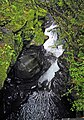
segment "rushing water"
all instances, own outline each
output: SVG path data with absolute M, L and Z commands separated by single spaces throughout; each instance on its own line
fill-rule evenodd
M 56 73 L 59 69 L 57 62 L 57 58 L 62 55 L 63 51 L 64 51 L 62 47 L 62 45 L 59 45 L 56 49 L 55 45 L 57 40 L 57 34 L 56 29 L 57 25 L 52 24 L 51 26 L 45 29 L 45 35 L 49 36 L 49 38 L 44 44 L 44 46 L 43 44 L 45 51 L 46 49 L 47 55 L 49 53 L 54 54 L 52 55 L 56 57 L 56 59 L 52 64 L 48 70 L 40 77 L 39 82 L 40 83 L 41 83 L 46 80 L 48 80 L 49 83 L 52 79 L 52 77 L 53 79 L 55 75 L 55 71 Z
M 69 110 L 68 112 L 67 107 L 61 99 L 60 95 L 58 95 L 60 91 L 59 92 L 60 85 L 59 87 L 60 82 L 60 78 L 59 81 L 59 85 L 58 82 L 56 84 L 56 79 L 55 82 L 56 86 L 58 84 L 57 88 L 55 88 L 55 92 L 56 90 L 58 94 L 56 94 L 52 91 L 51 86 L 51 82 L 53 78 L 55 78 L 55 74 L 60 68 L 58 66 L 57 61 L 59 56 L 62 55 L 62 54 L 64 50 L 62 49 L 62 45 L 58 46 L 58 48 L 54 47 L 53 47 L 57 40 L 56 25 L 53 25 L 53 23 L 50 27 L 45 29 L 45 35 L 49 36 L 49 39 L 45 42 L 43 46 L 44 46 L 44 49 L 46 49 L 46 55 L 49 54 L 53 54 L 54 58 L 55 56 L 55 61 L 53 61 L 51 65 L 47 71 L 39 78 L 38 82 L 38 86 L 39 88 L 37 89 L 30 95 L 28 101 L 27 99 L 27 103 L 23 104 L 21 109 L 20 114 L 19 120 L 56 120 L 57 118 L 68 117 L 69 115 Z M 42 90 L 41 88 L 42 86 Z
M 59 58 L 57 57 L 61 56 L 64 50 L 63 51 L 62 45 L 59 45 L 56 49 L 56 45 L 55 47 L 57 40 L 57 33 L 56 29 L 57 25 L 52 24 L 51 26 L 45 29 L 45 35 L 49 36 L 49 39 L 45 42 L 43 46 L 45 47 L 43 48 L 47 50 L 45 51 L 52 53 L 55 57 Z
M 23 49 L 15 64 L 11 69 L 4 84 L 3 88 L 0 94 L 1 105 L 1 109 L 0 110 L 4 112 L 0 114 L 1 120 L 56 120 L 56 119 L 72 117 L 72 114 L 70 110 L 69 103 L 68 103 L 66 98 L 62 98 L 61 95 L 65 93 L 66 89 L 65 85 L 68 80 L 67 70 L 65 65 L 61 60 L 59 63 L 59 67 L 58 65 L 58 61 L 59 57 L 63 54 L 64 49 L 63 51 L 62 44 L 57 47 L 55 45 L 57 41 L 57 34 L 56 25 L 52 24 L 51 26 L 45 29 L 45 35 L 49 36 L 49 39 L 45 42 L 43 46 L 32 46 L 28 47 L 28 46 Z M 43 48 L 44 45 L 44 50 Z

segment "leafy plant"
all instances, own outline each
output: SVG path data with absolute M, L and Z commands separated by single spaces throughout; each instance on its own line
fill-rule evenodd
M 36 0 L 37 5 L 45 9 L 51 14 L 59 28 L 60 33 L 59 40 L 62 41 L 64 40 L 64 47 L 66 51 L 66 59 L 65 57 L 63 58 L 68 60 L 70 66 L 69 67 L 70 74 L 71 78 L 71 82 L 74 84 L 70 91 L 76 91 L 76 98 L 73 103 L 73 108 L 77 110 L 78 111 L 84 111 L 84 92 L 83 94 L 84 88 L 84 34 L 84 11 L 83 13 L 84 5 L 84 1 L 82 0 L 68 0 L 70 1 L 64 0 L 54 0 L 39 2 L 39 0 Z
M 34 44 L 38 45 L 42 44 L 44 39 L 44 35 L 41 26 L 43 21 L 39 20 L 39 17 L 43 17 L 42 18 L 46 15 L 47 11 L 39 7 L 33 6 L 32 8 L 33 1 L 29 0 L 0 0 L 0 84 L 1 86 L 7 76 L 7 70 L 10 64 L 11 63 L 12 65 L 15 61 L 18 55 L 21 50 L 23 45 L 23 41 L 26 40 L 32 40 L 31 44 L 35 43 Z M 10 62 L 12 61 L 12 63 Z
M 35 43 L 38 45 L 43 43 L 44 35 L 41 28 L 42 24 L 42 20 L 39 20 L 39 17 L 45 17 L 46 13 L 50 13 L 59 27 L 60 36 L 59 37 L 59 41 L 65 41 L 64 43 L 64 47 L 66 51 L 66 58 L 69 63 L 69 68 L 71 79 L 73 86 L 69 91 L 71 92 L 76 91 L 76 95 L 75 93 L 76 98 L 73 103 L 73 109 L 75 109 L 78 111 L 84 110 L 84 92 L 83 94 L 84 88 L 84 40 L 84 10 L 83 12 L 84 6 L 84 0 L 68 0 L 70 1 L 64 0 L 51 0 L 47 1 L 33 0 L 1 0 L 0 3 L 0 48 L 1 46 L 0 53 L 1 57 L 0 58 L 0 66 L 1 64 L 0 71 L 0 83 L 2 83 L 6 77 L 6 75 L 7 69 L 11 61 L 13 55 L 13 59 L 16 59 L 23 45 L 22 40 L 26 39 L 27 40 L 31 40 L 32 38 L 32 44 Z

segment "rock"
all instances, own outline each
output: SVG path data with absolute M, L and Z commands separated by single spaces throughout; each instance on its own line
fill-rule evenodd
M 29 55 L 30 54 L 22 55 L 21 55 L 16 63 L 15 68 L 15 77 L 19 78 L 20 79 L 28 79 L 33 78 L 33 76 L 40 72 L 41 66 L 40 68 L 40 64 L 37 58 L 37 53 L 36 55 L 34 51 L 31 51 L 33 52 Z
M 48 62 L 45 55 L 45 49 L 44 51 L 43 46 L 41 46 L 29 45 L 29 42 L 25 42 L 23 49 L 20 53 L 18 57 L 16 62 L 9 72 L 7 76 L 7 78 L 4 83 L 3 87 L 0 91 L 0 112 L 1 110 L 0 115 L 1 120 L 9 119 L 11 116 L 11 115 L 16 117 L 17 116 L 16 114 L 21 104 L 22 104 L 27 101 L 25 100 L 28 99 L 29 94 L 31 94 L 33 89 L 35 89 L 36 88 L 38 84 L 38 80 L 41 75 L 48 69 L 51 63 Z
M 60 69 L 57 73 L 56 71 L 55 77 L 52 79 L 50 88 L 45 84 L 47 84 L 47 80 L 43 81 L 42 86 L 41 86 L 34 91 L 30 96 L 29 94 L 29 98 L 26 103 L 25 103 L 21 106 L 20 115 L 18 119 L 21 120 L 34 120 L 32 119 L 37 120 L 53 120 L 65 118 L 71 118 L 75 117 L 75 112 L 73 112 L 70 110 L 71 106 L 69 103 L 69 101 L 67 101 L 67 97 L 62 97 L 62 95 L 66 93 L 68 88 L 67 83 L 69 80 L 68 72 L 68 68 L 66 67 L 67 63 L 66 61 L 62 59 L 62 56 L 61 56 L 58 61 Z
M 60 70 L 55 73 L 55 77 L 53 78 L 52 83 L 51 82 L 53 92 L 59 95 L 61 95 L 65 94 L 66 93 L 68 89 L 70 84 L 68 83 L 70 83 L 70 79 L 68 67 L 67 68 L 68 64 L 67 62 L 64 58 L 63 60 L 63 56 L 62 56 L 58 58 L 58 65 L 60 69 Z M 57 89 L 56 90 L 56 88 L 57 88 Z M 60 97 L 61 97 L 62 96 L 60 96 Z
M 50 64 L 49 62 L 46 62 L 46 56 L 44 57 L 45 50 L 44 50 L 42 46 L 37 46 L 39 47 L 32 45 L 30 47 L 29 43 L 26 43 L 25 47 L 23 47 L 23 49 L 18 57 L 16 62 L 15 64 L 8 75 L 8 77 L 12 77 L 9 75 L 14 74 L 13 78 L 16 79 L 20 79 L 20 81 L 22 80 L 24 82 L 28 82 L 29 79 L 29 82 L 33 80 L 34 77 L 34 81 L 35 80 L 34 76 L 38 76 L 39 78 L 39 75 L 36 75 L 40 73 L 40 75 L 43 74 L 42 72 L 47 70 L 49 68 Z
M 65 61 L 60 58 L 59 57 L 58 64 L 60 68 L 61 69 L 57 72 L 56 72 L 55 76 L 51 81 L 51 83 L 47 84 L 48 81 L 47 80 L 42 83 L 42 86 L 39 87 L 38 85 L 38 81 L 40 77 L 41 76 L 46 72 L 52 63 L 56 58 L 55 59 L 52 55 L 51 57 L 46 55 L 46 51 L 44 50 L 43 46 L 40 46 L 30 45 L 27 41 L 23 47 L 23 49 L 18 57 L 16 62 L 14 66 L 13 66 L 8 74 L 7 79 L 5 80 L 3 88 L 0 91 L 0 119 L 3 120 L 54 120 L 64 118 L 74 117 L 75 116 L 74 112 L 71 112 L 70 109 L 69 103 L 66 98 L 64 98 L 60 96 L 67 92 L 67 83 L 69 79 L 68 72 L 68 70 L 66 66 L 67 64 Z

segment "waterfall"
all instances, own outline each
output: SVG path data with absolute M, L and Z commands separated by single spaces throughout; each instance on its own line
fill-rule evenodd
M 62 44 L 57 47 L 54 45 L 56 44 L 58 39 L 57 34 L 57 25 L 52 24 L 51 26 L 45 29 L 45 35 L 49 36 L 49 39 L 42 45 L 44 46 L 29 46 L 31 47 L 26 46 L 21 52 L 15 64 L 11 69 L 8 75 L 2 90 L 0 94 L 1 94 L 1 104 L 1 111 L 3 111 L 4 112 L 0 115 L 1 119 L 5 116 L 4 120 L 51 120 L 55 120 L 61 118 L 68 118 L 73 117 L 73 115 L 70 110 L 69 104 L 67 103 L 67 99 L 60 96 L 67 92 L 66 85 L 66 84 L 68 80 L 68 73 L 67 71 L 65 62 L 61 61 L 59 57 L 63 54 L 64 49 L 63 51 Z M 58 65 L 59 62 L 59 67 Z M 17 74 L 18 71 L 18 76 Z
M 54 56 L 58 58 L 60 56 L 61 56 L 64 50 L 63 51 L 62 45 L 59 45 L 56 49 L 55 43 L 56 45 L 57 37 L 57 33 L 56 29 L 57 25 L 52 24 L 51 26 L 45 29 L 45 35 L 49 36 L 49 39 L 45 42 L 43 46 L 44 46 L 44 49 L 46 49 L 47 53 L 49 52 L 53 54 Z
M 60 56 L 61 56 L 64 50 L 63 51 L 62 45 L 61 45 L 56 48 L 57 47 L 53 47 L 57 40 L 57 35 L 56 28 L 57 26 L 53 24 L 51 26 L 45 29 L 45 35 L 49 36 L 49 39 L 45 42 L 43 46 L 46 51 L 46 55 L 53 55 L 55 58 L 55 60 L 52 60 L 51 65 L 47 71 L 42 75 L 41 76 L 38 81 L 38 89 L 35 91 L 30 95 L 28 100 L 27 103 L 23 104 L 22 107 L 21 111 L 20 112 L 20 116 L 19 120 L 56 120 L 56 118 L 59 118 L 69 116 L 69 113 L 66 107 L 66 104 L 65 106 L 62 100 L 61 102 L 60 91 L 58 90 L 61 90 L 61 86 L 60 86 L 62 83 L 61 79 L 59 77 L 59 84 L 58 81 L 56 78 L 55 73 L 60 69 L 57 63 L 59 55 Z M 51 82 L 54 77 L 54 88 L 53 88 L 57 93 L 55 94 L 52 89 L 52 84 Z M 53 57 L 49 58 L 52 59 L 52 58 Z
M 56 73 L 59 69 L 59 67 L 57 63 L 58 57 L 61 56 L 64 50 L 63 51 L 62 45 L 59 45 L 56 49 L 55 43 L 56 45 L 57 37 L 57 33 L 56 29 L 57 25 L 52 24 L 51 26 L 45 29 L 45 35 L 49 36 L 49 39 L 43 44 L 44 48 L 45 49 L 47 54 L 49 53 L 54 54 L 52 55 L 56 57 L 56 59 L 53 63 L 53 65 L 52 63 L 50 67 L 39 79 L 39 84 L 41 84 L 45 81 L 47 80 L 49 82 L 54 78 L 55 74 L 55 71 Z

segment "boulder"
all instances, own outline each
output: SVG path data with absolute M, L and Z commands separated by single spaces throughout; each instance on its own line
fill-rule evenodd
M 23 104 L 26 99 L 28 99 L 29 94 L 31 94 L 32 90 L 36 88 L 38 84 L 38 80 L 41 75 L 48 69 L 51 63 L 48 62 L 45 55 L 45 49 L 44 51 L 43 46 L 38 46 L 32 45 L 31 46 L 29 42 L 25 42 L 25 43 L 22 50 L 19 55 L 17 59 L 15 64 L 14 65 L 10 70 L 4 83 L 3 87 L 0 91 L 0 112 L 1 110 L 0 114 L 1 120 L 10 119 L 10 116 L 13 115 L 17 116 L 16 114 L 18 110 L 22 103 Z

